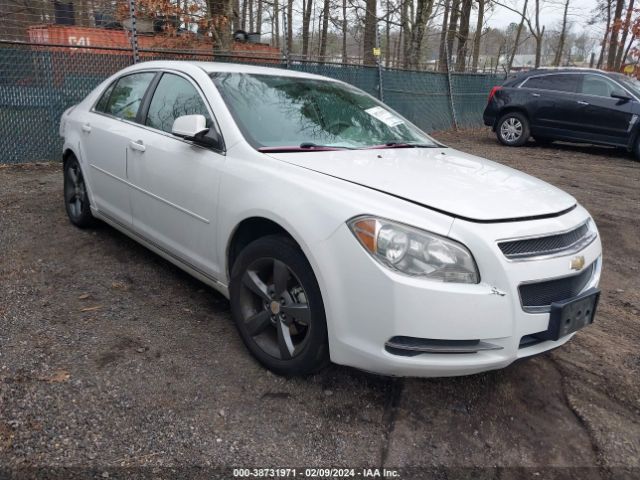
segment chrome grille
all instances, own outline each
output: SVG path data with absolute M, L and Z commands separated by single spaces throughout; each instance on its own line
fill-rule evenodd
M 519 286 L 520 297 L 523 310 L 530 312 L 541 312 L 548 311 L 552 303 L 571 299 L 581 293 L 588 284 L 592 277 L 595 266 L 595 263 L 589 266 L 582 272 L 576 275 L 539 282 L 523 284 Z
M 499 242 L 498 245 L 503 254 L 508 258 L 516 260 L 568 252 L 582 248 L 592 241 L 596 237 L 595 232 L 591 232 L 587 223 L 585 223 L 570 231 L 552 235 L 532 238 Z

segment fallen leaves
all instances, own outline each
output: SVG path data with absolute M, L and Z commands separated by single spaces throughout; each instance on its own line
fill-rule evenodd
M 85 293 L 80 295 L 79 294 L 78 299 L 82 300 L 87 299 L 91 296 L 90 295 L 89 293 Z
M 15 435 L 14 434 L 13 429 L 9 424 L 2 422 L 0 425 L 0 451 L 7 450 L 11 448 L 13 444 L 13 439 Z
M 82 312 L 87 312 L 94 311 L 98 310 L 102 308 L 102 305 L 96 305 L 98 306 L 86 307 L 85 307 L 79 310 Z
M 111 285 L 113 289 L 126 290 L 124 291 L 128 290 L 128 286 L 123 283 L 119 282 L 112 282 L 112 285 Z
M 67 382 L 70 378 L 70 373 L 67 371 L 62 369 L 56 371 L 49 376 L 45 377 L 40 377 L 40 380 L 50 383 L 62 383 Z

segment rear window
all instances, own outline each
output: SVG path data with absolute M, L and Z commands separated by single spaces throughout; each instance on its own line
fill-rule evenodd
M 115 82 L 114 82 L 106 89 L 97 103 L 95 107 L 96 111 L 105 113 L 110 96 L 115 86 Z
M 141 73 L 130 74 L 119 79 L 110 95 L 106 106 L 104 112 L 119 118 L 132 121 L 135 119 L 143 97 L 150 83 L 154 77 L 156 73 L 147 72 Z
M 521 87 L 532 89 L 546 90 L 568 92 L 576 92 L 579 78 L 579 74 L 545 74 L 547 75 L 533 76 L 528 78 Z

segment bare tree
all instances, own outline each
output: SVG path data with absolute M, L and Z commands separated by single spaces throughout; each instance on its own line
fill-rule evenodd
M 322 28 L 321 35 L 319 56 L 321 61 L 324 61 L 325 59 L 327 48 L 327 40 L 329 19 L 330 7 L 330 0 L 324 0 L 324 3 L 322 17 Z
M 311 14 L 313 6 L 313 0 L 303 0 L 303 11 L 302 34 L 302 55 L 307 56 L 309 52 L 309 42 L 310 30 Z M 293 25 L 293 21 L 291 20 L 291 28 Z
M 416 68 L 418 64 L 428 20 L 430 18 L 433 8 L 434 3 L 433 0 L 417 0 L 416 17 L 411 30 L 411 40 L 409 45 L 409 49 L 405 54 L 405 66 L 409 68 Z M 464 0 L 469 2 L 472 0 Z
M 483 24 L 484 20 L 485 0 L 478 0 L 478 10 L 474 40 L 473 46 L 472 65 L 472 70 L 477 72 L 479 57 L 481 40 L 482 36 Z
M 601 45 L 601 47 L 597 64 L 597 68 L 602 68 L 604 60 L 604 56 L 606 48 L 607 42 L 611 28 L 611 14 L 612 0 L 606 0 L 605 4 L 606 14 L 606 26 L 604 36 Z
M 223 51 L 229 51 L 231 48 L 232 37 L 231 32 L 231 22 L 233 6 L 232 0 L 207 0 L 207 6 L 212 22 L 212 28 L 216 39 L 215 46 L 216 50 Z
M 451 5 L 451 0 L 444 0 L 444 7 L 443 18 L 441 28 L 440 38 L 439 51 L 438 63 L 440 71 L 446 71 L 448 67 L 447 63 L 446 46 L 448 26 L 449 16 Z
M 342 3 L 342 62 L 345 63 L 347 62 L 347 36 L 348 32 L 347 15 L 347 0 L 343 0 Z
M 256 22 L 255 25 L 255 32 L 260 33 L 261 33 L 262 29 L 263 13 L 263 1 L 261 0 L 256 0 L 257 2 Z
M 565 45 L 567 29 L 567 24 L 568 12 L 570 0 L 566 0 L 564 7 L 561 31 L 559 36 L 558 45 L 556 49 L 556 54 L 552 64 L 555 66 L 560 66 L 562 60 L 563 52 Z
M 622 25 L 622 35 L 619 47 L 617 51 L 615 62 L 615 69 L 620 70 L 623 64 L 626 60 L 626 52 L 625 48 L 627 40 L 628 35 L 631 28 L 632 18 L 634 6 L 634 0 L 629 0 L 629 4 L 627 10 L 624 22 Z
M 460 0 L 453 0 L 450 13 L 449 27 L 447 35 L 447 40 L 446 49 L 448 52 L 448 62 L 451 62 L 451 60 L 453 49 L 454 41 L 457 35 L 457 28 L 460 10 Z
M 532 25 L 531 21 L 527 21 L 531 34 L 534 37 L 536 45 L 535 54 L 535 66 L 536 68 L 540 67 L 541 61 L 541 55 L 543 39 L 545 31 L 545 26 L 540 24 L 541 0 L 535 0 L 534 20 L 534 24 Z
M 472 0 L 462 0 L 460 18 L 460 25 L 458 35 L 458 43 L 456 55 L 456 71 L 464 71 L 467 54 L 467 49 L 469 33 L 469 28 L 472 4 Z
M 624 5 L 624 0 L 616 0 L 616 3 L 613 21 L 611 28 L 611 32 L 609 40 L 609 47 L 607 59 L 607 69 L 612 70 L 614 69 L 618 46 L 618 35 L 621 25 L 621 18 Z
M 377 25 L 377 0 L 366 0 L 366 7 L 364 28 L 363 49 L 363 61 L 365 65 L 376 65 L 376 58 L 373 51 L 376 45 Z

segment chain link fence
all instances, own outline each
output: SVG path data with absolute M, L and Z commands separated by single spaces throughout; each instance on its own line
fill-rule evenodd
M 105 78 L 136 61 L 168 59 L 248 63 L 314 73 L 348 82 L 379 98 L 427 132 L 462 127 L 481 126 L 482 113 L 490 87 L 501 82 L 503 77 L 491 73 L 481 74 L 402 70 L 377 66 L 301 60 L 274 46 L 249 37 L 234 41 L 231 50 L 224 52 L 215 51 L 211 36 L 203 35 L 180 19 L 165 17 L 150 22 L 129 16 L 129 1 L 79 2 L 75 4 L 92 4 L 93 8 L 74 11 L 74 1 L 52 1 L 0 0 L 0 163 L 16 163 L 59 159 L 62 139 L 58 135 L 59 119 L 64 110 L 82 99 Z

